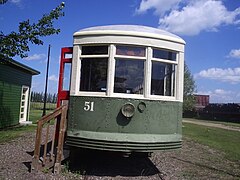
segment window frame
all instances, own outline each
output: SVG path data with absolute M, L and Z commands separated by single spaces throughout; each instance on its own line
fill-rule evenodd
M 80 52 L 78 56 L 79 61 L 80 61 L 79 65 L 80 67 L 78 68 L 80 72 L 78 72 L 79 75 L 77 81 L 79 80 L 78 93 L 75 95 L 88 96 L 111 97 L 122 98 L 150 99 L 155 100 L 162 100 L 177 101 L 179 100 L 179 96 L 177 92 L 179 88 L 179 75 L 180 75 L 179 68 L 179 64 L 180 52 L 165 48 L 159 47 L 155 47 L 144 45 L 130 44 L 110 43 L 108 44 L 87 44 L 79 45 Z M 114 91 L 115 67 L 117 59 L 136 60 L 144 60 L 144 67 L 143 94 L 138 94 L 116 93 Z M 100 92 L 80 91 L 81 68 L 81 60 L 84 58 L 108 58 L 107 73 L 107 79 L 106 88 L 107 88 L 106 92 Z M 152 65 L 152 62 L 158 62 L 166 64 L 171 64 L 175 66 L 175 71 L 171 78 L 171 95 L 173 92 L 173 96 L 156 95 L 152 95 L 151 92 Z M 116 50 L 117 46 L 132 46 L 145 48 L 145 56 L 137 56 L 121 55 L 117 55 Z M 82 46 L 108 46 L 108 54 L 100 55 L 81 55 Z M 158 58 L 153 58 L 153 50 L 156 49 L 167 51 L 170 51 L 176 53 L 176 60 L 170 60 Z M 165 80 L 163 84 L 166 84 Z
M 141 99 L 145 99 L 145 95 L 144 97 L 145 91 L 145 83 L 146 83 L 145 79 L 146 75 L 145 70 L 147 58 L 147 48 L 146 46 L 142 46 L 134 44 L 114 44 L 112 48 L 114 48 L 113 59 L 114 62 L 112 67 L 113 71 L 113 74 L 112 89 L 110 89 L 112 97 L 117 97 L 132 98 Z M 121 59 L 137 61 L 140 60 L 144 61 L 144 67 L 143 72 L 144 70 L 143 78 L 144 76 L 143 83 L 143 94 L 136 94 L 118 93 L 114 93 L 114 87 L 115 71 L 116 65 L 115 67 L 116 61 L 117 59 Z M 135 56 L 121 55 L 117 55 L 117 46 L 125 46 L 140 47 L 145 49 L 145 56 Z
M 108 87 L 108 76 L 109 66 L 107 66 L 107 75 L 106 79 L 107 77 L 106 88 L 106 92 L 100 92 L 86 91 L 82 91 L 80 90 L 81 82 L 80 83 L 81 79 L 82 63 L 81 63 L 83 59 L 89 59 L 93 58 L 98 59 L 107 58 L 108 60 L 107 64 L 109 64 L 109 49 L 110 45 L 108 44 L 93 44 L 89 45 L 83 45 L 79 47 L 80 49 L 79 62 L 80 60 L 80 67 L 79 78 L 76 80 L 79 81 L 78 91 L 79 93 L 80 94 L 84 96 L 101 96 L 99 97 L 105 96 L 107 95 Z M 84 46 L 107 46 L 108 48 L 108 52 L 107 54 L 91 55 L 82 55 L 82 47 Z
M 165 95 L 166 91 L 166 78 L 168 77 L 164 77 L 164 94 L 162 95 L 152 95 L 151 92 L 151 88 L 150 91 L 150 96 L 156 96 L 171 97 L 175 97 L 176 82 L 177 81 L 173 79 L 176 79 L 176 74 L 177 64 L 175 63 L 166 63 L 160 60 L 161 61 L 157 60 L 152 60 L 151 63 L 153 67 L 153 62 L 157 62 L 161 63 L 165 65 L 172 65 L 176 66 L 173 68 L 175 69 L 173 73 L 172 72 L 171 81 L 171 94 L 174 94 L 170 96 Z M 152 76 L 152 69 L 151 71 L 151 78 Z M 151 81 L 152 83 L 152 78 Z M 166 69 L 165 70 L 166 72 Z
M 151 48 L 152 53 L 151 60 L 151 65 L 150 84 L 151 82 L 152 76 L 152 62 L 159 62 L 159 63 L 175 65 L 175 70 L 174 74 L 171 78 L 171 94 L 173 94 L 173 96 L 159 95 L 152 95 L 151 92 L 151 84 L 150 85 L 150 98 L 153 99 L 158 99 L 160 98 L 166 100 L 177 100 L 177 90 L 179 87 L 177 86 L 178 84 L 179 79 L 177 78 L 178 76 L 179 56 L 179 52 L 174 51 L 172 50 L 161 48 L 160 47 L 159 50 L 168 51 L 175 53 L 176 53 L 176 59 L 175 61 L 166 59 L 158 58 L 154 58 L 153 55 L 153 50 L 156 49 L 156 50 L 159 48 L 154 47 Z M 166 87 L 166 81 L 164 80 L 164 93 L 165 95 Z M 163 78 L 165 79 L 167 77 Z
M 114 96 L 121 97 L 131 97 L 140 98 L 144 98 L 144 96 L 145 88 L 144 90 L 145 84 L 145 80 L 146 74 L 145 76 L 145 72 L 144 68 L 145 69 L 146 60 L 145 56 L 144 58 L 138 58 L 138 56 L 135 57 L 137 58 L 126 58 L 130 56 L 124 56 L 120 55 L 122 56 L 117 55 L 114 59 L 116 65 L 116 61 L 119 59 L 124 60 L 122 61 L 126 60 L 139 61 L 143 61 L 143 65 L 144 69 L 142 70 L 144 70 L 143 77 L 143 93 L 141 94 L 136 94 L 120 93 L 115 93 L 114 90 L 115 78 L 116 66 L 114 66 L 114 75 L 113 88 L 113 92 Z

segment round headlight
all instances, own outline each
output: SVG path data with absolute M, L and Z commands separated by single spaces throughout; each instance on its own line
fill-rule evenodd
M 127 103 L 123 105 L 121 109 L 122 114 L 126 117 L 129 118 L 133 116 L 135 111 L 135 108 L 133 104 L 131 103 Z

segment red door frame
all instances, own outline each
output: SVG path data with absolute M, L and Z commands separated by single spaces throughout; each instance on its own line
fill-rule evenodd
M 64 67 L 65 63 L 72 63 L 72 57 L 70 58 L 66 58 L 65 54 L 72 54 L 73 52 L 73 48 L 71 47 L 65 47 L 61 49 L 61 54 L 60 65 L 59 76 L 58 93 L 57 103 L 57 107 L 61 106 L 62 99 L 63 100 L 69 100 L 70 91 L 69 90 L 65 90 L 63 89 L 64 73 Z
M 70 91 L 68 90 L 64 90 L 63 87 L 64 75 L 64 71 L 65 63 L 72 63 L 72 57 L 70 58 L 66 58 L 66 54 L 72 54 L 73 52 L 73 48 L 71 47 L 65 47 L 61 49 L 60 67 L 59 74 L 58 90 L 57 103 L 57 107 L 60 107 L 62 103 L 62 100 L 69 100 Z M 57 121 L 55 135 L 55 140 L 58 141 L 59 134 L 60 122 L 60 118 L 58 118 Z

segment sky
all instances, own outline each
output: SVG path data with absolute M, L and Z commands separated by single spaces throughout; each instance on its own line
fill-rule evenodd
M 54 27 L 62 29 L 59 34 L 43 38 L 44 45 L 38 46 L 30 44 L 30 50 L 27 58 L 22 59 L 16 56 L 13 59 L 22 63 L 41 72 L 41 74 L 33 77 L 32 87 L 32 91 L 44 92 L 46 67 L 48 48 L 51 44 L 48 93 L 57 93 L 60 52 L 62 47 L 71 47 L 73 42 L 73 33 L 84 28 L 102 25 L 124 24 L 143 25 L 162 29 L 178 35 L 186 41 L 185 52 L 185 61 L 189 68 L 195 81 L 197 94 L 203 94 L 210 95 L 210 103 L 240 103 L 240 0 L 115 0 L 83 0 L 79 1 L 69 0 L 65 0 L 64 16 L 54 23 Z M 29 19 L 31 23 L 37 22 L 42 16 L 61 4 L 62 1 L 56 0 L 36 0 L 32 1 L 28 0 L 8 0 L 8 2 L 0 6 L 0 29 L 5 35 L 13 31 L 17 31 L 19 22 Z

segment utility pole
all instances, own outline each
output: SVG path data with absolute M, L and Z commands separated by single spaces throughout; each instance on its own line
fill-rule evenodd
M 46 106 L 47 94 L 48 80 L 48 76 L 49 66 L 50 54 L 50 50 L 51 46 L 49 43 L 48 52 L 47 67 L 46 73 L 45 86 L 44 100 L 44 104 L 42 116 L 45 116 L 46 114 Z

